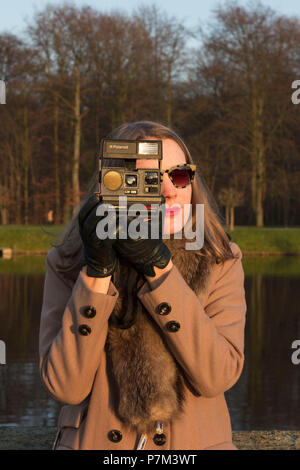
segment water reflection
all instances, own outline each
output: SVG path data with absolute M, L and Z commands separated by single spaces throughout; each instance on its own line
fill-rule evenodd
M 295 339 L 300 339 L 300 319 L 298 311 L 300 284 L 300 260 L 293 258 L 255 259 L 248 258 L 243 260 L 246 275 L 245 284 L 248 308 L 245 341 L 246 360 L 244 369 L 239 381 L 226 395 L 232 420 L 233 429 L 239 430 L 260 429 L 300 429 L 300 416 L 296 413 L 300 391 L 299 371 L 300 367 L 292 364 L 291 359 L 292 352 L 291 345 Z M 0 260 L 0 291 L 2 295 L 0 310 L 1 333 L 0 338 L 6 343 L 7 365 L 0 365 L 0 425 L 54 426 L 61 405 L 51 398 L 41 382 L 38 370 L 38 333 L 44 281 L 45 257 L 35 257 L 10 260 Z
M 300 425 L 300 416 L 297 412 L 300 393 L 300 383 L 299 379 L 300 365 L 294 365 L 291 360 L 292 351 L 291 344 L 296 339 L 300 339 L 299 299 L 300 279 L 295 277 L 278 277 L 258 275 L 246 278 L 245 285 L 248 309 L 245 339 L 246 360 L 243 372 L 239 382 L 225 395 L 230 409 L 234 429 L 255 429 L 259 430 L 268 429 L 297 430 Z
M 38 334 L 43 291 L 45 264 L 45 258 L 35 259 L 38 257 L 26 257 L 23 262 L 18 259 L 18 269 L 26 274 L 13 274 L 13 261 L 2 260 L 0 264 L 0 290 L 1 294 L 0 317 L 1 327 L 0 338 L 6 343 L 6 365 L 0 366 L 0 425 L 55 426 L 57 415 L 60 405 L 52 399 L 41 383 L 38 368 Z M 37 272 L 41 264 L 42 272 L 38 274 L 31 274 L 30 271 Z

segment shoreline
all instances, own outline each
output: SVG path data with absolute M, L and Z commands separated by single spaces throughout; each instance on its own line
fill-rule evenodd
M 0 450 L 51 450 L 58 427 L 47 427 L 37 426 L 29 427 L 19 426 L 0 426 Z M 232 431 L 233 442 L 239 450 L 300 450 L 300 431 L 286 430 L 287 431 L 275 430 L 270 430 L 260 431 L 253 430 L 249 431 Z
M 244 251 L 242 250 L 243 257 L 249 256 L 250 257 L 258 257 L 279 256 L 294 256 L 298 257 L 300 256 L 300 252 L 288 252 L 274 251 L 270 252 L 266 251 Z M 49 250 L 29 250 L 11 249 L 12 251 L 12 255 L 47 255 L 50 250 L 53 247 L 49 247 Z
M 259 228 L 247 226 L 237 226 L 233 232 L 229 232 L 232 241 L 238 245 L 242 252 L 244 258 L 258 257 L 262 258 L 273 257 L 294 257 L 298 259 L 300 255 L 300 226 L 286 228 L 278 227 L 271 227 Z M 20 225 L 4 226 L 0 226 L 0 257 L 5 255 L 1 253 L 1 249 L 7 248 L 7 252 L 11 252 L 12 256 L 27 255 L 40 255 L 45 256 L 52 247 L 52 244 L 58 244 L 58 234 L 62 233 L 63 228 L 60 225 L 48 227 L 44 230 L 43 226 L 24 226 Z

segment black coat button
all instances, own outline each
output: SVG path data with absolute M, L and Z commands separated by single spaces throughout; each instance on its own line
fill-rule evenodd
M 122 435 L 121 431 L 117 430 L 112 430 L 108 432 L 108 436 L 109 440 L 116 443 L 121 441 L 122 437 Z
M 160 315 L 168 315 L 171 311 L 172 309 L 169 303 L 165 302 L 163 302 L 159 304 L 156 309 L 156 313 Z
M 180 323 L 179 323 L 175 321 L 168 321 L 170 322 L 166 323 L 166 327 L 169 332 L 177 332 L 180 328 Z
M 154 443 L 158 446 L 160 446 L 164 445 L 166 441 L 166 437 L 165 434 L 155 434 L 153 439 Z
M 84 336 L 86 336 L 90 334 L 91 332 L 91 328 L 87 325 L 83 324 L 78 327 L 78 329 L 79 333 Z
M 91 318 L 95 317 L 96 313 L 96 311 L 95 307 L 91 306 L 89 306 L 84 309 L 84 313 L 85 317 L 90 318 Z

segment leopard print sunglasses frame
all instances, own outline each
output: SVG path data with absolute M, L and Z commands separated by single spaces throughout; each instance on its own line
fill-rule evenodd
M 160 171 L 161 178 L 161 182 L 162 181 L 164 173 L 167 173 L 171 181 L 175 187 L 183 189 L 191 184 L 194 178 L 196 170 L 196 165 L 192 164 L 179 164 L 168 169 Z M 176 180 L 176 175 L 175 171 L 177 170 L 186 170 L 187 174 L 186 178 L 190 179 L 189 180 L 185 185 L 179 184 L 178 180 L 181 176 L 177 175 L 177 183 Z M 182 174 L 181 177 L 182 179 Z

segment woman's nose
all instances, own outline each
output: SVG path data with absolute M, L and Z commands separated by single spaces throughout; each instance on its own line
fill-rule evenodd
M 165 173 L 163 176 L 163 180 L 161 188 L 162 195 L 166 198 L 173 198 L 177 196 L 177 192 L 176 188 L 173 184 L 168 175 Z

